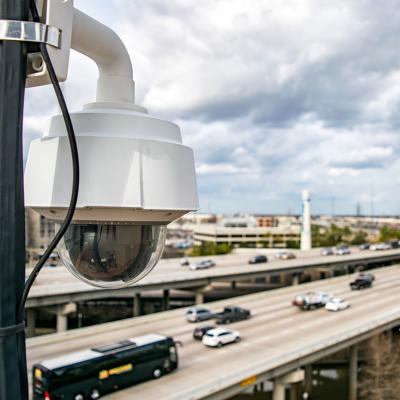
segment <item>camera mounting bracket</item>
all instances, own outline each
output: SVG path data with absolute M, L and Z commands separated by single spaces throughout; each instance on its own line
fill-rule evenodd
M 0 20 L 0 40 L 29 42 L 38 43 L 43 43 L 58 48 L 60 44 L 60 37 L 61 33 L 59 29 L 45 24 L 27 21 L 4 20 Z
M 39 38 L 46 39 L 38 41 L 46 44 L 49 55 L 59 82 L 64 82 L 67 78 L 71 45 L 73 24 L 74 8 L 73 0 L 35 0 L 40 18 L 40 24 L 33 25 L 33 22 L 25 22 L 22 28 L 27 28 L 36 27 L 42 34 Z M 51 83 L 45 64 L 39 51 L 28 54 L 26 87 L 33 87 L 47 85 Z

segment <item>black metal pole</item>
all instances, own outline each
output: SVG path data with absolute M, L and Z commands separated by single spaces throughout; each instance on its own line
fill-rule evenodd
M 26 69 L 26 54 L 25 45 L 19 42 L 0 41 L 0 334 L 0 400 L 28 400 L 25 346 L 24 332 L 13 333 L 13 327 L 21 323 L 18 319 L 17 311 L 18 303 L 21 297 L 25 281 L 25 248 L 24 225 L 25 221 L 23 187 L 22 125 Z M 0 0 L 0 19 L 27 20 L 28 16 L 28 0 Z M 6 332 L 10 327 L 10 333 Z

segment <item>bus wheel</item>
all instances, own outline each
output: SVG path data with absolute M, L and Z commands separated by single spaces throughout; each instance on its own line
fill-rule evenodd
M 153 377 L 156 379 L 160 378 L 162 374 L 162 373 L 161 369 L 158 368 L 154 370 L 153 373 Z
M 89 397 L 90 395 L 90 399 L 95 400 L 100 398 L 100 393 L 98 389 L 92 389 L 90 392 Z
M 81 393 L 77 394 L 74 396 L 74 400 L 84 400 L 84 398 L 83 394 L 79 394 Z

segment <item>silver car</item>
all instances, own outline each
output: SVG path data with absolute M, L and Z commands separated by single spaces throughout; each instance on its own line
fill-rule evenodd
M 329 247 L 328 247 L 321 249 L 321 255 L 324 256 L 329 256 L 334 254 L 333 249 Z
M 216 265 L 214 261 L 210 260 L 204 260 L 197 263 L 190 265 L 189 269 L 194 270 L 207 269 L 212 267 Z
M 209 310 L 205 308 L 195 307 L 188 309 L 186 313 L 186 318 L 188 322 L 197 322 L 211 319 L 214 317 L 214 313 L 213 313 Z

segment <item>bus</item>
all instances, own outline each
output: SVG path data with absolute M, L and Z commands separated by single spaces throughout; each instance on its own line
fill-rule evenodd
M 41 362 L 33 366 L 33 400 L 95 400 L 106 394 L 153 378 L 157 378 L 178 368 L 178 355 L 176 345 L 180 342 L 175 342 L 172 338 L 157 334 L 146 335 L 90 349 L 72 353 L 67 355 Z

